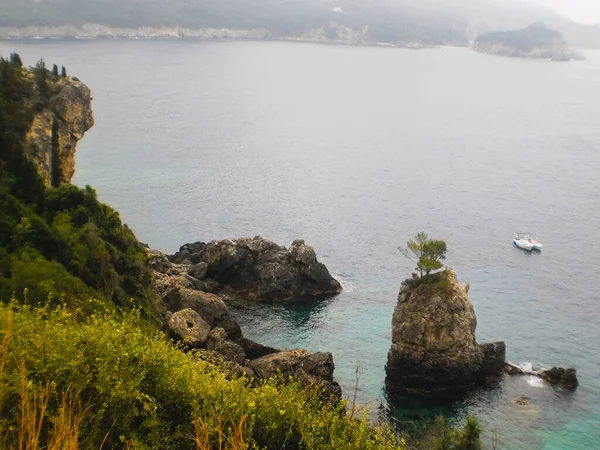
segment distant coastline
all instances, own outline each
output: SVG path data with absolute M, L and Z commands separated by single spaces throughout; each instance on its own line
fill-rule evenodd
M 0 40 L 84 40 L 107 39 L 178 39 L 224 41 L 272 41 L 317 43 L 335 45 L 366 46 L 417 49 L 434 48 L 439 46 L 419 40 L 388 42 L 378 42 L 371 37 L 367 27 L 360 31 L 341 25 L 332 23 L 337 32 L 333 36 L 322 27 L 311 29 L 300 35 L 277 36 L 262 28 L 245 29 L 223 28 L 192 28 L 170 27 L 113 27 L 96 24 L 48 26 L 0 27 Z M 467 43 L 458 42 L 442 44 L 446 46 L 467 47 Z

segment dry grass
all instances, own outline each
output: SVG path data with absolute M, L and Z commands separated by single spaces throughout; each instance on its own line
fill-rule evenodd
M 0 426 L 0 445 L 7 450 L 79 450 L 78 444 L 79 428 L 89 408 L 82 408 L 78 399 L 78 393 L 73 392 L 69 389 L 61 394 L 61 399 L 58 416 L 54 421 L 50 421 L 47 413 L 50 400 L 53 394 L 52 386 L 48 381 L 41 390 L 37 391 L 31 381 L 27 379 L 24 362 L 20 362 L 19 367 L 20 380 L 19 409 L 15 426 L 4 429 Z M 9 309 L 7 317 L 7 326 L 0 348 L 0 412 L 2 408 L 6 384 L 4 378 L 4 371 L 11 337 L 12 325 L 12 313 Z M 47 443 L 42 442 L 46 437 Z
M 226 432 L 224 431 L 222 422 L 219 420 L 217 428 L 217 447 L 212 446 L 211 442 L 209 429 L 206 424 L 201 418 L 193 422 L 195 435 L 194 440 L 197 450 L 248 450 L 245 438 L 245 423 L 247 416 L 243 416 L 235 429 L 232 436 L 228 436 Z

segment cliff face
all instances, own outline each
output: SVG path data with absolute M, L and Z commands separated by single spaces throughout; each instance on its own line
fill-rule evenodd
M 31 127 L 26 137 L 26 153 L 28 157 L 36 166 L 40 175 L 47 186 L 57 186 L 62 184 L 69 183 L 75 171 L 75 158 L 76 144 L 94 124 L 93 114 L 91 108 L 91 91 L 85 84 L 70 78 L 60 78 L 52 87 L 50 98 L 48 104 L 36 113 Z
M 455 396 L 472 386 L 486 381 L 488 377 L 501 374 L 504 366 L 505 346 L 503 342 L 479 345 L 475 339 L 476 317 L 468 296 L 468 287 L 459 285 L 455 272 L 448 270 L 438 275 L 440 281 L 420 285 L 416 287 L 402 286 L 392 320 L 392 344 L 388 354 L 386 385 L 388 392 L 391 396 L 412 396 L 442 398 Z
M 472 47 L 475 51 L 503 56 L 537 59 L 548 59 L 558 61 L 580 60 L 585 59 L 581 54 L 569 48 L 562 35 L 558 32 L 548 28 L 542 24 L 534 24 L 527 28 L 520 30 L 488 33 L 480 36 L 475 40 Z

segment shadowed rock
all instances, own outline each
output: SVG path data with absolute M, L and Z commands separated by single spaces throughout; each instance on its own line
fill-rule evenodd
M 246 356 L 241 346 L 227 339 L 227 334 L 223 328 L 215 328 L 210 332 L 206 347 L 209 350 L 214 351 L 224 356 L 228 360 L 237 364 L 243 365 L 246 359 Z

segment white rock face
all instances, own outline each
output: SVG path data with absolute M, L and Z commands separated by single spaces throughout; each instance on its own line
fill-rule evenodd
M 200 29 L 157 27 L 117 28 L 96 24 L 85 24 L 80 26 L 71 25 L 42 27 L 33 26 L 23 27 L 0 27 L 0 37 L 10 39 L 41 38 L 71 38 L 82 39 L 105 38 L 173 38 L 220 39 L 248 40 L 270 38 L 267 30 L 259 28 L 255 29 L 204 28 Z

